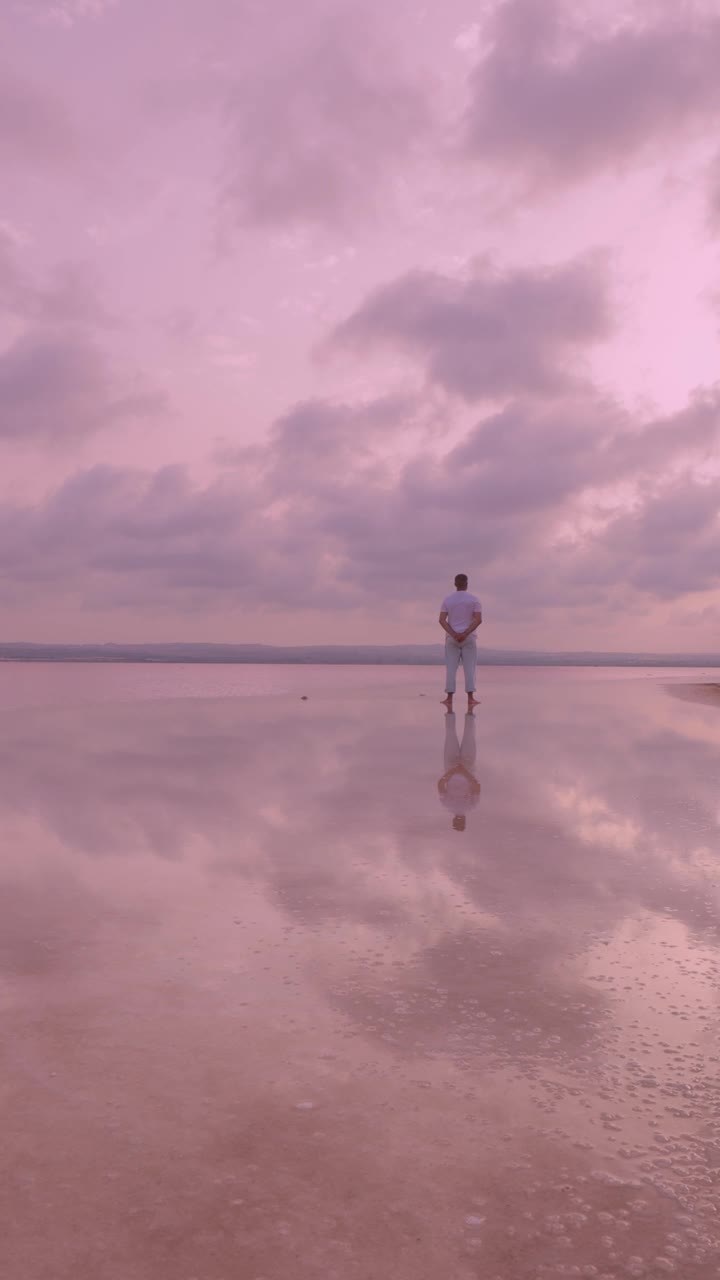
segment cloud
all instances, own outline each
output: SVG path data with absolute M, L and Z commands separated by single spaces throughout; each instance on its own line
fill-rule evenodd
M 102 329 L 112 325 L 114 321 L 102 298 L 98 278 L 88 263 L 63 261 L 56 265 L 44 282 L 38 283 L 21 263 L 21 239 L 0 225 L 0 312 L 29 325 L 34 324 L 44 327 L 56 326 L 66 331 L 84 328 Z
M 331 595 L 334 609 L 409 604 L 433 596 L 460 554 L 464 563 L 482 565 L 484 588 L 492 592 L 497 612 L 510 616 L 530 607 L 536 617 L 551 606 L 598 608 L 617 589 L 665 602 L 720 583 L 716 485 L 694 471 L 716 449 L 720 393 L 706 393 L 677 416 L 637 424 L 613 404 L 588 396 L 560 405 L 514 404 L 479 421 L 460 442 L 438 457 L 436 443 L 407 441 L 404 462 L 382 457 L 389 430 L 399 449 L 416 406 L 387 400 L 359 406 L 304 402 L 277 422 L 266 444 L 238 452 L 212 484 L 194 486 L 184 468 L 168 467 L 155 472 L 105 466 L 82 471 L 36 505 L 6 504 L 0 511 L 0 570 L 13 597 L 46 582 L 50 591 L 73 591 L 85 605 L 132 605 L 136 610 L 265 607 L 271 581 L 273 607 L 324 610 Z M 560 537 L 565 525 L 577 529 L 573 537 Z
M 711 229 L 715 233 L 720 232 L 720 153 L 715 159 L 711 167 L 710 174 L 708 209 L 708 216 Z
M 166 398 L 139 377 L 132 379 L 113 365 L 97 342 L 97 334 L 116 324 L 103 302 L 97 279 L 86 263 L 61 262 L 41 284 L 20 266 L 16 247 L 7 234 L 0 233 L 0 308 L 21 331 L 0 353 L 0 442 L 32 442 L 39 445 L 77 440 L 137 416 L 155 415 L 166 411 Z
M 659 486 L 631 511 L 619 513 L 604 532 L 597 536 L 577 559 L 572 571 L 572 580 L 596 585 L 616 581 L 621 563 L 623 584 L 661 600 L 671 601 L 691 592 L 701 592 L 720 585 L 720 509 L 717 480 L 703 480 L 684 474 Z
M 55 583 L 63 591 L 79 591 L 85 600 L 120 601 L 149 606 L 161 598 L 168 602 L 179 593 L 194 601 L 209 594 L 226 600 L 259 587 L 254 566 L 267 564 L 267 557 L 255 557 L 252 538 L 262 536 L 255 509 L 236 492 L 217 486 L 193 488 L 183 467 L 164 467 L 153 473 L 106 465 L 83 470 L 70 477 L 44 501 L 33 507 L 6 506 L 0 513 L 3 544 L 0 560 L 7 581 L 17 588 L 40 582 Z
M 17 254 L 18 245 L 16 236 L 12 235 L 9 229 L 3 226 L 0 230 L 0 312 L 12 315 L 24 314 L 33 306 L 34 291 L 25 273 L 19 265 Z
M 555 395 L 578 384 L 578 360 L 585 346 L 610 336 L 612 321 L 605 279 L 599 260 L 595 257 L 550 268 L 497 270 L 486 264 L 479 265 L 469 279 L 459 280 L 428 271 L 414 271 L 375 291 L 330 337 L 329 347 L 347 346 L 360 350 L 383 342 L 397 345 L 423 359 L 428 378 L 469 401 L 518 394 Z
M 702 460 L 712 455 L 720 424 L 720 389 L 697 395 L 688 407 L 676 414 L 637 425 L 619 406 L 596 394 L 570 399 L 544 408 L 518 402 L 480 422 L 447 457 L 448 467 L 466 476 L 466 483 L 473 484 L 485 510 L 509 511 L 555 505 L 558 500 L 586 488 L 598 488 L 636 478 L 663 475 L 678 457 L 695 456 Z M 511 492 L 512 486 L 520 486 L 514 501 Z
M 69 28 L 84 20 L 101 18 L 119 3 L 119 0 L 60 0 L 56 3 L 49 3 L 45 0 L 41 0 L 36 6 L 37 20 L 44 23 Z
M 248 67 L 230 91 L 228 102 L 229 156 L 223 190 L 224 210 L 238 225 L 279 226 L 295 223 L 337 224 L 373 206 L 397 164 L 407 165 L 409 153 L 428 128 L 430 115 L 425 87 L 401 68 L 388 38 L 381 40 L 371 27 L 372 19 L 347 8 L 340 18 L 310 14 L 281 46 L 265 49 L 255 68 Z
M 7 68 L 0 66 L 0 162 L 4 165 L 18 165 L 25 167 L 61 169 L 76 158 L 76 140 L 74 131 L 62 105 L 43 88 L 20 78 Z
M 399 427 L 407 428 L 419 410 L 417 402 L 410 397 L 388 396 L 358 404 L 336 403 L 315 399 L 298 403 L 274 424 L 267 444 L 262 451 L 266 469 L 266 482 L 271 490 L 281 494 L 302 488 L 309 493 L 316 493 L 328 483 L 336 488 L 343 473 L 357 479 L 361 470 L 377 467 L 377 451 L 385 439 L 395 434 Z
M 720 394 L 673 417 L 636 426 L 618 408 L 590 398 L 544 409 L 517 404 L 478 423 L 461 443 L 439 460 L 427 454 L 410 458 L 389 492 L 386 485 L 348 487 L 337 504 L 326 506 L 324 529 L 341 549 L 342 577 L 364 594 L 396 595 L 409 601 L 427 593 L 458 557 L 483 566 L 483 580 L 494 596 L 510 609 L 529 603 L 540 610 L 554 600 L 566 604 L 597 597 L 598 557 L 615 527 L 622 529 L 629 499 L 612 494 L 620 486 L 630 486 L 638 511 L 651 511 L 667 470 L 689 458 L 702 461 L 716 446 L 720 416 Z M 554 547 L 563 521 L 578 521 L 578 504 L 603 486 L 611 491 L 604 501 L 603 534 L 587 533 L 574 548 L 559 554 Z M 703 557 L 695 565 L 698 541 L 682 526 L 678 532 L 677 555 L 680 571 L 670 590 L 676 595 L 708 585 L 708 569 L 720 582 L 720 571 Z M 619 537 L 603 578 L 605 585 L 633 582 L 633 565 Z M 662 572 L 653 579 L 647 571 L 636 585 L 662 598 Z M 649 542 L 646 554 L 662 559 L 662 548 Z
M 111 425 L 119 419 L 137 414 L 156 413 L 163 407 L 163 399 L 155 393 L 132 390 L 118 384 L 103 355 L 93 342 L 82 336 L 63 336 L 55 332 L 35 331 L 20 338 L 0 355 L 0 439 L 47 441 L 82 437 Z
M 464 128 L 466 149 L 481 162 L 552 183 L 575 181 L 605 167 L 621 164 L 651 144 L 666 147 L 669 139 L 720 118 L 720 17 L 715 13 L 680 13 L 656 22 L 629 22 L 603 32 L 585 29 L 577 23 L 577 9 L 558 0 L 510 0 L 496 12 L 490 33 L 491 46 L 472 74 Z

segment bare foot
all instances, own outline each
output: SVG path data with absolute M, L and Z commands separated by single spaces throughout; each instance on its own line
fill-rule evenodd
M 472 696 L 468 698 L 468 709 L 469 711 L 476 706 L 480 705 L 480 701 Z
M 449 710 L 452 710 L 452 696 L 448 695 L 443 701 L 442 699 L 441 705 L 445 705 Z

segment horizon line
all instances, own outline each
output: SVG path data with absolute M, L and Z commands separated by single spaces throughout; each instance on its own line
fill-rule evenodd
M 381 643 L 369 641 L 358 643 L 340 643 L 272 644 L 256 641 L 191 641 L 175 640 L 153 641 L 58 641 L 0 640 L 0 651 L 11 649 L 40 649 L 73 650 L 93 649 L 156 650 L 171 648 L 219 650 L 256 650 L 298 652 L 313 650 L 356 651 L 366 649 L 389 651 L 443 649 L 443 641 Z M 720 664 L 720 652 L 714 653 L 703 650 L 655 650 L 633 649 L 616 650 L 583 648 L 579 649 L 514 648 L 478 644 L 478 653 L 559 656 L 579 657 L 589 655 L 608 658 L 629 657 L 717 658 Z

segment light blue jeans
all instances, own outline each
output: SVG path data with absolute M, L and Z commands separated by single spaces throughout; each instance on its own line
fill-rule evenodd
M 450 636 L 446 635 L 445 647 L 446 661 L 446 693 L 456 693 L 456 672 L 461 661 L 463 666 L 466 693 L 470 693 L 475 691 L 475 676 L 477 660 L 477 642 L 473 633 L 461 645 Z
M 455 716 L 453 711 L 445 717 L 444 767 L 446 772 L 461 764 L 468 772 L 472 773 L 476 759 L 475 718 L 471 713 L 465 715 L 462 743 L 458 739 Z

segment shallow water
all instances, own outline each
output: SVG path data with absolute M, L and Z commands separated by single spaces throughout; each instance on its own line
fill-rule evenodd
M 4 733 L 0 745 L 0 1001 L 3 1023 L 2 1253 L 11 1280 L 437 1280 L 553 1280 L 565 1276 L 715 1279 L 720 1270 L 719 821 L 720 706 L 685 687 L 719 673 L 486 668 L 480 674 L 482 704 L 467 732 L 460 698 L 454 728 L 438 704 L 441 668 L 36 667 L 0 667 Z

